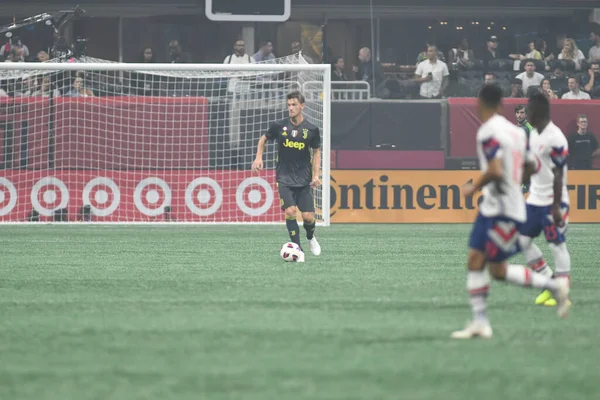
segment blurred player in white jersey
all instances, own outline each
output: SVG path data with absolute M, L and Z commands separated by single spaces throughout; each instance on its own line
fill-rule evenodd
M 548 100 L 543 94 L 539 93 L 531 97 L 528 104 L 528 114 L 530 122 L 535 129 L 530 132 L 529 151 L 529 158 L 535 171 L 531 178 L 529 196 L 526 201 L 527 217 L 527 222 L 520 227 L 520 234 L 519 243 L 528 265 L 535 271 L 545 276 L 565 279 L 568 283 L 571 266 L 571 259 L 565 242 L 569 210 L 569 197 L 567 187 L 567 168 L 568 142 L 562 131 L 550 119 L 550 105 Z M 551 250 L 556 269 L 554 274 L 544 259 L 541 251 L 537 245 L 533 242 L 533 238 L 538 236 L 543 232 Z M 549 306 L 556 306 L 556 301 L 549 290 L 545 290 L 536 298 L 536 304 L 543 304 Z
M 517 265 L 508 265 L 507 259 L 519 251 L 518 241 L 519 237 L 518 226 L 527 220 L 525 202 L 521 189 L 526 153 L 526 135 L 522 129 L 514 125 L 498 113 L 502 110 L 502 91 L 497 85 L 484 85 L 480 92 L 478 100 L 479 114 L 482 124 L 477 134 L 477 151 L 482 174 L 471 184 L 464 185 L 463 190 L 464 196 L 472 196 L 478 189 L 483 189 L 483 199 L 469 239 L 468 271 L 467 286 L 470 296 L 473 318 L 466 328 L 452 333 L 452 339 L 469 339 L 475 337 L 491 338 L 493 334 L 487 314 L 487 299 L 490 281 L 490 277 L 523 287 L 532 287 L 550 290 L 557 302 L 559 316 L 566 316 L 568 309 L 568 284 L 563 280 L 559 280 L 540 274 L 535 273 L 525 266 Z M 489 275 L 483 268 L 488 265 Z

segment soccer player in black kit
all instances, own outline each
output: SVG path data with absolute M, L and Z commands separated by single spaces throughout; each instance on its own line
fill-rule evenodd
M 278 150 L 276 176 L 281 207 L 285 212 L 286 225 L 291 241 L 299 245 L 301 249 L 298 223 L 296 217 L 298 208 L 301 211 L 305 230 L 312 254 L 319 256 L 321 252 L 320 246 L 314 234 L 315 226 L 313 188 L 320 186 L 321 144 L 320 129 L 305 119 L 302 112 L 304 107 L 305 99 L 301 92 L 295 91 L 287 95 L 287 106 L 289 117 L 272 124 L 267 132 L 259 139 L 256 157 L 252 165 L 252 171 L 257 172 L 263 169 L 263 163 L 262 158 L 267 140 L 276 140 L 278 144 Z M 305 262 L 303 252 L 297 262 Z

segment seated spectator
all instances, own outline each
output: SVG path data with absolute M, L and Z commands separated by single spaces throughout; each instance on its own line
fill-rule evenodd
M 52 86 L 51 81 L 49 77 L 44 77 L 41 84 L 39 89 L 34 91 L 31 95 L 31 96 L 50 97 L 50 96 L 54 97 L 58 97 L 60 96 L 60 92 L 56 89 L 52 89 Z
M 187 63 L 191 62 L 191 57 L 189 53 L 183 52 L 181 46 L 177 40 L 171 40 L 168 45 L 169 57 L 169 63 Z
M 303 50 L 301 43 L 298 41 L 293 41 L 291 44 L 291 54 L 297 54 L 301 52 L 302 52 L 302 56 L 307 62 L 311 64 L 315 63 L 313 59 L 306 54 Z
M 456 64 L 463 67 L 470 67 L 475 59 L 473 50 L 469 48 L 469 44 L 467 38 L 463 38 L 457 47 L 451 49 L 448 54 L 448 64 L 452 65 Z
M 260 43 L 260 47 L 258 51 L 253 55 L 253 58 L 257 63 L 271 60 L 275 59 L 275 56 L 272 51 L 273 51 L 273 46 L 271 42 L 269 41 L 264 41 Z
M 347 81 L 349 80 L 345 73 L 344 68 L 345 70 L 345 63 L 343 57 L 334 57 L 332 64 L 331 76 L 331 80 L 334 81 Z
M 585 61 L 585 57 L 582 52 L 578 48 L 575 42 L 572 38 L 566 38 L 563 42 L 563 47 L 561 52 L 558 56 L 558 60 L 569 60 L 574 61 L 576 70 L 581 70 L 581 61 Z
M 486 72 L 484 76 L 484 85 L 496 83 L 497 79 L 495 74 L 491 72 Z
M 23 56 L 22 49 L 21 48 L 17 46 L 13 46 L 10 51 L 8 56 L 5 61 L 6 62 L 24 62 L 24 58 Z
M 44 51 L 39 51 L 37 55 L 37 60 L 40 62 L 44 62 L 48 61 L 50 57 L 49 57 L 48 53 Z
M 414 81 L 421 84 L 420 91 L 420 96 L 425 99 L 440 98 L 443 96 L 448 85 L 449 73 L 447 66 L 443 61 L 437 59 L 438 49 L 434 46 L 430 46 L 428 49 L 428 59 L 418 64 L 415 73 Z
M 550 77 L 551 85 L 553 89 L 558 93 L 568 89 L 568 80 L 563 68 L 559 65 L 557 65 L 553 73 Z
M 558 99 L 558 97 L 556 93 L 552 90 L 551 83 L 549 79 L 543 79 L 541 84 L 540 86 L 540 90 L 549 100 Z
M 588 131 L 588 120 L 586 115 L 580 114 L 577 118 L 578 129 L 575 133 L 568 136 L 568 143 L 569 149 L 568 164 L 570 169 L 592 169 L 592 162 L 594 157 L 600 156 L 600 151 L 595 135 Z
M 544 47 L 544 43 L 543 39 L 537 39 L 534 41 L 530 41 L 528 47 L 528 51 L 525 55 L 519 54 L 510 54 L 509 57 L 514 60 L 520 60 L 522 61 L 530 59 L 535 60 L 542 60 L 544 59 L 542 51 Z
M 494 60 L 505 58 L 497 51 L 498 45 L 498 38 L 494 35 L 487 38 L 487 45 L 486 49 L 483 53 L 480 58 L 484 64 L 484 68 L 488 68 L 490 62 Z
M 79 76 L 74 79 L 72 88 L 66 95 L 66 96 L 73 97 L 93 97 L 95 96 L 92 90 L 88 89 L 84 87 L 84 80 Z
M 570 77 L 568 80 L 568 84 L 569 92 L 562 95 L 561 99 L 582 100 L 587 100 L 591 99 L 589 94 L 580 90 L 579 84 L 576 78 Z
M 519 74 L 515 77 L 522 81 L 522 89 L 525 94 L 530 86 L 539 86 L 544 78 L 542 74 L 535 72 L 536 69 L 535 64 L 532 60 L 526 60 L 525 63 L 525 72 Z
M 12 49 L 17 48 L 19 49 L 19 54 L 21 58 L 19 61 L 24 61 L 28 59 L 30 53 L 28 47 L 24 44 L 22 42 L 19 37 L 11 37 L 0 49 L 0 56 L 4 56 L 7 60 L 9 58 L 11 53 Z
M 580 85 L 585 91 L 589 93 L 593 93 L 600 85 L 600 61 L 595 61 L 591 63 L 590 67 L 587 72 L 587 74 L 582 75 Z
M 596 24 L 592 29 L 590 35 L 590 40 L 594 41 L 594 46 L 591 47 L 588 54 L 588 61 L 591 63 L 595 61 L 600 62 L 600 25 Z
M 511 82 L 511 88 L 510 97 L 513 98 L 522 98 L 525 96 L 524 95 L 522 87 L 522 80 L 517 78 L 514 78 Z

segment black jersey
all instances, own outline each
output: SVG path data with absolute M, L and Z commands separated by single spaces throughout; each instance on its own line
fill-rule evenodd
M 293 125 L 290 119 L 286 119 L 273 123 L 265 135 L 268 140 L 276 140 L 278 143 L 278 151 L 276 172 L 277 182 L 281 185 L 292 187 L 300 187 L 309 185 L 312 180 L 312 162 L 311 149 L 320 148 L 321 143 L 320 129 L 305 119 L 298 125 Z

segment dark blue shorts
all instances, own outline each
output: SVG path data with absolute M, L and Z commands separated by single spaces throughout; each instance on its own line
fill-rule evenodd
M 521 225 L 520 230 L 521 235 L 534 238 L 540 235 L 543 230 L 546 240 L 550 243 L 560 244 L 566 242 L 566 233 L 568 225 L 569 205 L 562 203 L 561 206 L 561 211 L 565 224 L 561 229 L 554 224 L 551 211 L 553 206 L 537 206 L 528 204 L 526 205 L 527 213 L 527 221 Z
M 473 226 L 469 241 L 469 247 L 485 253 L 487 261 L 496 262 L 501 262 L 506 260 L 520 251 L 518 243 L 519 231 L 519 223 L 509 218 L 503 217 L 486 217 L 479 213 Z

